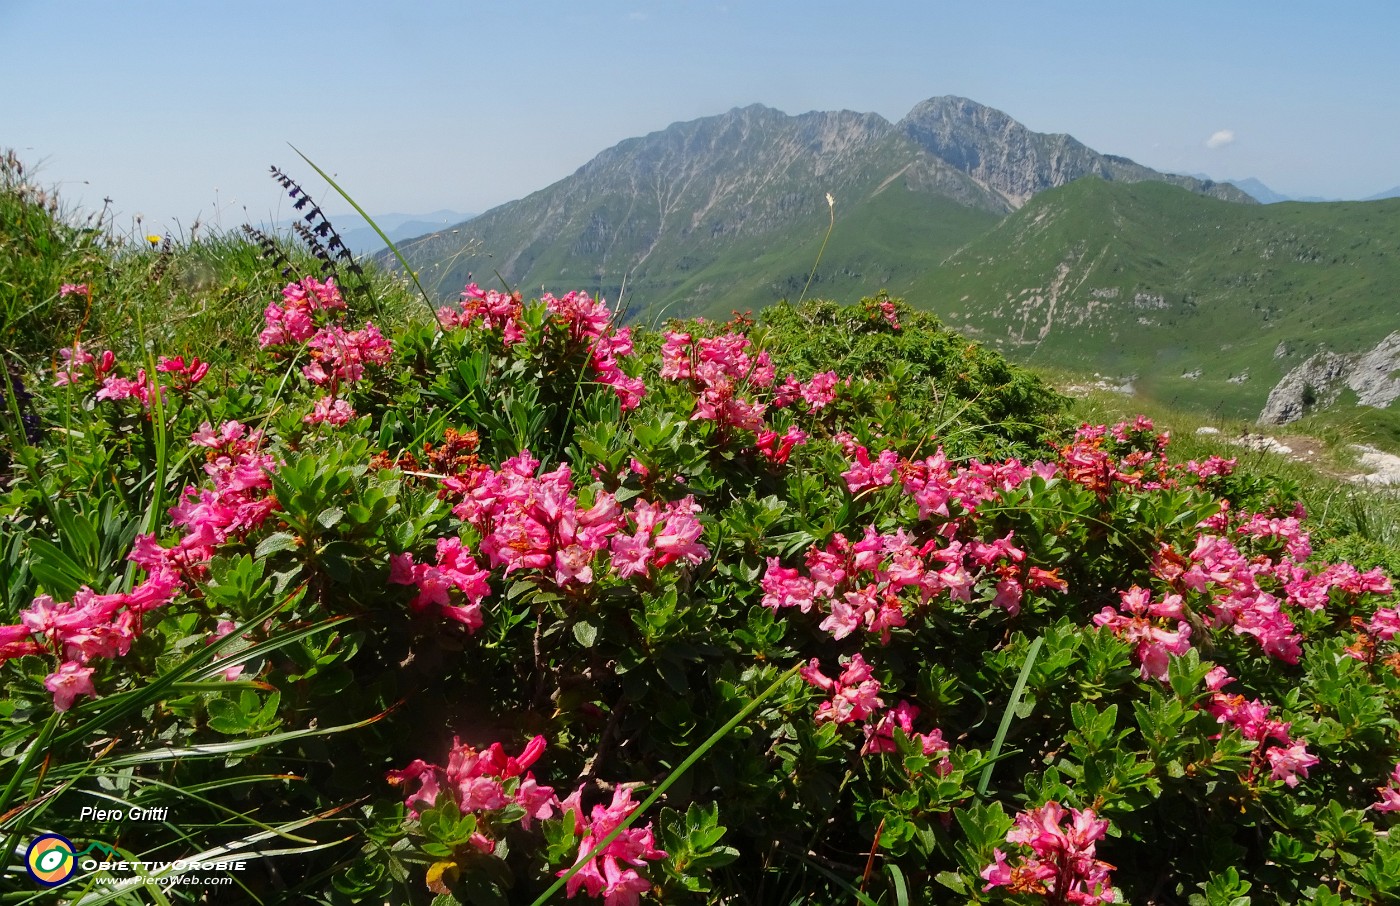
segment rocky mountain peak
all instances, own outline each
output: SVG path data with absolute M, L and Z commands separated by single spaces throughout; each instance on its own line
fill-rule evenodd
M 1092 174 L 1108 181 L 1165 181 L 1196 192 L 1235 202 L 1252 203 L 1253 199 L 1236 187 L 1188 177 L 1161 173 L 1123 157 L 1098 153 L 1067 134 L 1036 133 L 1001 111 L 958 96 L 940 96 L 920 102 L 896 126 L 927 152 L 936 155 L 1004 198 L 1012 208 L 1018 208 L 1036 194 Z

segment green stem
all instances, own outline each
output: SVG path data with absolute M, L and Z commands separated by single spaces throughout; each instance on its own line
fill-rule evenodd
M 784 684 L 798 673 L 804 664 L 798 663 L 779 677 L 761 694 L 750 702 L 695 750 L 657 786 L 653 792 L 607 835 L 587 853 L 570 869 L 533 902 L 532 906 L 542 906 L 579 871 L 599 854 L 640 816 L 673 784 L 716 744 L 731 732 Z
M 830 220 L 830 224 L 807 281 L 797 303 L 799 305 L 801 304 L 811 283 L 814 278 L 815 273 L 834 228 L 834 204 L 829 193 L 827 196 L 829 206 Z

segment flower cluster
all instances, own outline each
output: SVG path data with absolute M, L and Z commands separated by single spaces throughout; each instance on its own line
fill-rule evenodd
M 317 386 L 332 386 L 357 382 L 363 378 L 365 365 L 385 366 L 392 360 L 392 346 L 371 322 L 359 330 L 348 331 L 335 324 L 321 328 L 306 344 L 311 360 L 302 370 L 305 377 Z
M 921 460 L 900 460 L 898 470 L 903 492 L 917 503 L 919 520 L 954 520 L 963 513 L 974 514 L 979 504 L 996 499 L 1001 492 L 1015 489 L 1035 475 L 1048 481 L 1060 474 L 1057 466 L 1037 461 L 1026 467 L 1017 459 L 985 463 L 975 459 L 960 468 L 955 468 L 949 461 L 940 446 L 933 455 Z M 955 504 L 959 510 L 950 510 L 949 504 Z
M 630 328 L 613 329 L 613 314 L 604 301 L 592 299 L 587 293 L 572 291 L 559 298 L 547 293 L 541 297 L 554 338 L 560 339 L 569 352 L 583 351 L 598 382 L 611 388 L 618 398 L 624 411 L 636 408 L 644 396 L 646 389 L 642 379 L 625 374 L 618 360 L 634 354 Z M 438 321 L 444 329 L 480 327 L 499 336 L 506 349 L 526 340 L 523 300 L 519 292 L 508 294 L 482 289 L 473 282 L 464 289 L 458 307 L 444 306 L 438 309 Z M 552 337 L 547 330 L 545 341 Z
M 315 386 L 328 389 L 328 393 L 320 397 L 302 421 L 312 425 L 324 423 L 337 427 L 347 424 L 356 414 L 349 402 L 339 396 L 345 386 L 362 381 L 366 365 L 381 367 L 392 361 L 392 345 L 370 321 L 358 330 L 347 330 L 342 323 L 348 308 L 332 277 L 324 282 L 308 277 L 283 287 L 283 304 L 270 303 L 264 311 L 265 328 L 259 335 L 259 346 L 281 350 L 294 346 L 304 347 L 310 361 L 302 367 L 303 376 Z
M 816 412 L 835 401 L 840 380 L 835 371 L 829 371 L 812 376 L 810 380 L 804 383 L 797 380 L 795 375 L 789 374 L 782 385 L 778 386 L 774 394 L 773 403 L 775 407 L 782 408 L 794 405 L 799 399 L 806 403 L 811 412 Z
M 1170 594 L 1154 602 L 1150 590 L 1135 586 L 1121 593 L 1119 611 L 1106 607 L 1092 619 L 1095 625 L 1106 628 L 1135 647 L 1135 653 L 1140 665 L 1142 677 L 1166 681 L 1168 674 L 1169 654 L 1184 655 L 1190 648 L 1191 626 L 1186 622 L 1181 595 Z
M 48 595 L 40 595 L 19 614 L 21 623 L 0 628 L 0 663 L 13 656 L 50 654 L 59 661 L 58 668 L 45 679 L 44 686 L 52 694 L 56 711 L 67 711 L 79 695 L 97 696 L 92 680 L 94 661 L 124 656 L 140 632 L 142 614 L 169 603 L 180 588 L 179 580 L 166 570 L 148 578 L 130 592 L 101 595 L 84 586 L 67 602 L 56 602 Z
M 410 608 L 415 614 L 431 610 L 465 625 L 473 633 L 482 626 L 481 603 L 490 591 L 487 572 L 477 564 L 459 538 L 439 538 L 436 547 L 436 564 L 415 563 L 411 552 L 392 556 L 389 583 L 416 586 L 419 592 L 410 603 Z M 462 592 L 466 600 L 465 606 L 452 605 L 448 593 L 454 588 Z
M 210 365 L 206 362 L 201 362 L 197 356 L 191 356 L 190 361 L 186 362 L 183 356 L 162 357 L 158 360 L 156 371 L 170 375 L 174 381 L 174 386 L 177 391 L 186 392 L 202 380 L 207 375 Z
M 830 697 L 819 706 L 815 716 L 816 723 L 831 722 L 840 725 L 865 722 L 864 731 L 866 739 L 863 754 L 880 754 L 896 751 L 894 732 L 897 727 L 907 738 L 919 742 L 925 755 L 946 755 L 950 750 L 938 729 L 925 733 L 916 733 L 912 727 L 919 714 L 919 708 L 906 700 L 886 710 L 884 701 L 879 696 L 881 684 L 874 676 L 873 668 L 857 653 L 846 659 L 842 659 L 843 671 L 835 678 L 830 678 L 821 672 L 819 661 L 814 657 L 799 673 L 807 683 L 828 693 Z M 945 756 L 938 768 L 945 773 L 952 767 Z
M 761 584 L 764 594 L 762 604 L 775 610 L 793 606 L 806 613 L 816 606 L 826 615 L 820 626 L 839 641 L 861 627 L 888 643 L 891 630 L 906 624 L 904 592 L 914 593 L 921 607 L 946 591 L 951 599 L 970 603 L 977 583 L 985 578 L 995 583 L 992 603 L 1014 615 L 1018 611 L 1026 588 L 1064 590 L 1068 587 L 1055 571 L 1026 565 L 1024 552 L 1015 546 L 1012 533 L 989 542 L 935 537 L 917 547 L 902 528 L 884 536 L 870 525 L 861 540 L 852 543 L 841 533 L 834 534 L 825 549 L 810 547 L 805 556 L 806 575 L 795 568 L 783 567 L 777 557 L 770 557 Z
M 1315 611 L 1324 608 L 1333 588 L 1351 596 L 1366 593 L 1391 594 L 1391 584 L 1378 569 L 1363 574 L 1345 562 L 1330 565 L 1315 574 L 1301 564 L 1313 552 L 1307 533 L 1302 530 L 1297 516 L 1281 518 L 1258 515 L 1241 516 L 1236 533 L 1259 543 L 1265 551 L 1251 557 L 1241 550 L 1228 535 L 1229 520 L 1224 512 L 1209 520 L 1190 554 L 1185 557 L 1165 546 L 1159 551 L 1153 570 L 1176 594 L 1204 596 L 1207 606 L 1205 616 L 1208 626 L 1255 638 L 1265 653 L 1288 663 L 1297 663 L 1301 652 L 1301 639 L 1283 605 Z
M 594 301 L 586 293 L 570 292 L 560 299 L 546 293 L 541 299 L 550 315 L 566 329 L 569 340 L 576 344 L 583 344 L 588 350 L 590 363 L 599 382 L 612 388 L 619 399 L 623 411 L 636 408 L 645 394 L 645 386 L 641 379 L 629 376 L 622 371 L 617 358 L 633 355 L 631 328 L 613 329 L 611 312 L 602 300 Z
M 539 785 L 528 769 L 545 751 L 547 743 L 543 736 L 536 736 L 527 744 L 518 757 L 508 756 L 499 741 L 479 751 L 454 737 L 446 768 L 416 759 L 403 769 L 389 772 L 387 778 L 392 785 L 407 787 L 416 783 L 405 798 L 405 804 L 411 817 L 416 819 L 423 811 L 435 807 L 444 794 L 465 814 L 499 813 L 513 806 L 523 811 L 518 821 L 527 831 L 534 819 L 552 819 L 560 804 L 552 787 Z M 498 839 L 489 833 L 493 822 L 481 820 L 469 842 L 483 853 L 493 853 Z
M 258 337 L 261 348 L 288 346 L 306 342 L 314 336 L 318 329 L 317 312 L 346 311 L 346 304 L 332 277 L 324 282 L 309 277 L 289 284 L 282 289 L 283 304 L 270 303 L 264 311 L 265 327 Z
M 205 469 L 213 480 L 213 489 L 186 488 L 179 503 L 169 511 L 173 524 L 187 531 L 172 547 L 163 547 L 152 534 L 137 536 L 127 559 L 146 571 L 146 577 L 128 592 L 100 595 L 83 586 L 69 602 L 56 602 L 48 595 L 40 595 L 22 612 L 20 625 L 0 627 L 0 662 L 21 655 L 51 654 L 61 662 L 44 684 L 53 695 L 56 710 L 68 710 L 79 695 L 96 696 L 93 661 L 124 656 L 141 632 L 143 614 L 171 603 L 184 587 L 186 578 L 198 577 L 217 547 L 259 526 L 276 503 L 264 493 L 271 487 L 267 472 L 276 465 L 270 456 L 256 452 L 261 432 L 248 433 L 240 423 L 228 422 L 217 432 L 206 422 L 192 441 L 211 450 Z M 217 632 L 212 641 L 230 632 L 232 625 Z
M 754 432 L 756 453 L 777 466 L 786 464 L 794 448 L 807 442 L 810 433 L 794 424 L 773 424 L 767 420 L 770 410 L 794 409 L 800 401 L 811 416 L 835 401 L 842 381 L 834 371 L 819 373 L 804 382 L 790 373 L 781 385 L 775 384 L 775 368 L 767 350 L 758 350 L 744 332 L 731 329 L 718 336 L 697 337 L 687 332 L 667 331 L 661 351 L 661 378 L 687 383 L 696 396 L 691 420 L 715 423 L 722 437 L 735 429 Z M 738 318 L 730 324 L 744 325 L 751 322 Z
M 708 550 L 698 542 L 704 528 L 694 516 L 701 510 L 690 495 L 682 499 L 664 504 L 654 504 L 640 499 L 626 516 L 626 523 L 633 531 L 631 535 L 620 532 L 612 538 L 611 546 L 613 571 L 621 578 L 647 573 L 649 566 L 662 567 L 678 560 L 694 564 L 702 562 L 708 555 Z
M 594 805 L 586 820 L 581 803 L 583 790 L 582 786 L 559 804 L 562 812 L 573 818 L 575 835 L 581 835 L 578 858 L 574 867 L 582 866 L 566 881 L 566 893 L 571 900 L 582 887 L 591 898 L 603 897 L 605 906 L 636 906 L 640 894 L 650 889 L 650 883 L 636 871 L 648 861 L 665 858 L 667 853 L 657 848 L 651 825 L 624 829 L 587 863 L 584 858 L 604 839 L 630 817 L 637 807 L 631 797 L 630 787 L 616 786 L 610 805 Z M 558 872 L 562 878 L 570 869 Z
M 897 331 L 901 329 L 901 325 L 897 317 L 897 310 L 895 305 L 891 300 L 883 299 L 878 303 L 883 320 L 890 325 L 892 329 Z
M 440 325 L 445 329 L 473 327 L 479 320 L 486 330 L 501 333 L 503 343 L 507 348 L 523 340 L 525 336 L 521 319 L 523 311 L 523 301 L 520 292 L 503 293 L 492 290 L 484 290 L 474 283 L 467 285 L 462 293 L 457 307 L 443 306 L 438 309 L 437 316 Z
M 691 497 L 661 505 L 639 499 L 628 513 L 623 511 L 612 492 L 597 490 L 589 507 L 580 504 L 568 464 L 538 476 L 539 462 L 526 451 L 504 462 L 498 471 L 481 465 L 462 478 L 450 477 L 444 483 L 448 490 L 463 497 L 452 512 L 480 533 L 479 550 L 492 568 L 504 567 L 505 575 L 520 569 L 540 570 L 555 586 L 587 585 L 595 581 L 595 562 L 601 552 L 609 551 L 616 575 L 627 578 L 675 562 L 700 563 L 709 553 L 698 541 L 703 528 L 694 515 L 700 510 Z
M 1259 769 L 1267 762 L 1272 779 L 1283 781 L 1290 788 L 1298 786 L 1300 776 L 1307 779 L 1309 768 L 1319 763 L 1319 759 L 1307 752 L 1305 743 L 1290 736 L 1291 723 L 1269 719 L 1270 706 L 1258 699 L 1248 700 L 1242 695 L 1232 695 L 1218 691 L 1233 681 L 1224 668 L 1217 666 L 1206 676 L 1207 687 L 1213 693 L 1206 710 L 1222 724 L 1228 724 L 1238 729 L 1243 738 L 1257 743 L 1254 756 L 1254 769 Z M 1275 743 L 1266 748 L 1268 742 Z
M 902 330 L 898 317 L 898 307 L 895 301 L 891 299 L 882 292 L 876 297 L 862 300 L 862 309 L 869 322 L 873 325 L 878 325 L 882 320 L 893 332 Z
M 761 455 L 778 465 L 782 465 L 787 462 L 795 446 L 805 444 L 809 435 L 795 426 L 789 426 L 781 437 L 775 430 L 765 430 L 758 432 L 756 447 Z
M 144 368 L 139 370 L 134 378 L 124 378 L 115 373 L 117 362 L 113 351 L 107 350 L 96 356 L 84 349 L 81 343 L 75 342 L 73 346 L 59 351 L 60 364 L 55 369 L 54 387 L 74 385 L 83 380 L 90 365 L 92 381 L 102 383 L 95 396 L 97 400 L 120 401 L 134 398 L 139 400 L 145 409 L 150 410 L 152 392 L 158 392 L 163 401 L 166 397 L 167 388 L 154 382 Z M 174 390 L 182 394 L 187 393 L 207 375 L 210 366 L 193 355 L 187 363 L 184 356 L 162 357 L 157 360 L 156 372 L 172 377 Z
M 872 460 L 866 447 L 857 445 L 853 450 L 855 461 L 841 477 L 845 480 L 850 493 L 854 495 L 876 488 L 893 485 L 894 475 L 901 459 L 897 452 L 888 448 L 877 455 L 876 459 Z
M 73 346 L 59 351 L 60 365 L 56 368 L 53 386 L 58 387 L 74 384 L 81 380 L 87 366 L 93 366 L 92 375 L 94 379 L 103 379 L 114 369 L 116 362 L 114 352 L 107 350 L 96 356 L 85 350 L 80 342 L 75 342 Z
M 271 473 L 278 467 L 275 457 L 261 450 L 263 436 L 260 430 L 250 430 L 237 421 L 229 421 L 215 429 L 206 421 L 192 437 L 192 443 L 207 449 L 204 470 L 212 481 L 212 488 L 185 487 L 179 501 L 169 512 L 173 524 L 186 530 L 184 536 L 170 549 L 157 548 L 151 538 L 144 546 L 138 537 L 138 550 L 145 550 L 152 561 L 160 559 L 170 563 L 186 574 L 198 575 L 219 546 L 242 537 L 261 525 L 278 504 L 271 494 Z
M 1394 639 L 1396 635 L 1400 633 L 1400 612 L 1392 608 L 1381 608 L 1376 610 L 1367 626 L 1368 631 L 1373 635 L 1382 640 L 1387 641 Z
M 981 872 L 987 892 L 995 887 L 1006 887 L 1012 893 L 1038 894 L 1059 903 L 1081 904 L 1088 906 L 1116 901 L 1109 874 L 1115 867 L 1097 858 L 1094 844 L 1105 836 L 1110 822 L 1097 816 L 1093 810 L 1064 809 L 1058 802 L 1049 801 L 1042 806 L 1017 815 L 1014 826 L 1007 834 L 1007 842 L 1021 845 L 1031 851 L 1012 864 L 998 847 L 994 852 L 995 861 Z M 1067 818 L 1070 826 L 1062 826 Z
M 696 392 L 696 404 L 691 419 L 713 421 L 721 430 L 735 428 L 758 432 L 763 429 L 767 404 L 756 400 L 753 391 L 772 387 L 775 375 L 771 359 L 766 351 L 754 352 L 752 342 L 742 333 L 729 332 L 719 336 L 694 338 L 688 333 L 666 331 L 662 352 L 661 378 L 690 381 Z
M 1133 488 L 1150 489 L 1175 486 L 1175 479 L 1165 453 L 1170 437 L 1165 433 L 1153 435 L 1153 423 L 1142 415 L 1132 422 L 1121 422 L 1111 428 L 1103 425 L 1083 425 L 1076 432 L 1073 441 L 1061 449 L 1064 475 L 1070 480 L 1083 485 L 1103 498 L 1117 485 Z

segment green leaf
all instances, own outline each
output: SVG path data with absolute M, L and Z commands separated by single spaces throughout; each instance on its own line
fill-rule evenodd
M 952 890 L 957 893 L 964 895 L 968 893 L 968 886 L 961 874 L 951 871 L 943 871 L 936 874 L 934 880 L 945 887 Z
M 344 518 L 345 514 L 345 510 L 338 506 L 333 506 L 322 510 L 316 518 L 317 523 L 326 528 L 332 528 Z
M 298 548 L 299 539 L 295 534 L 288 532 L 277 532 L 262 540 L 255 549 L 255 557 L 261 559 L 269 556 L 274 553 Z
M 573 626 L 573 634 L 580 645 L 585 648 L 589 648 L 593 647 L 597 640 L 598 628 L 588 621 L 578 621 Z

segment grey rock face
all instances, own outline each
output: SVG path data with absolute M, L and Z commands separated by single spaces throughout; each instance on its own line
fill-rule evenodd
M 1395 399 L 1400 398 L 1400 379 L 1394 375 L 1400 366 L 1400 331 L 1389 335 L 1370 351 L 1359 357 L 1347 381 L 1348 387 L 1357 393 L 1359 404 L 1380 408 L 1388 407 Z
M 1400 332 L 1393 332 L 1369 351 L 1356 356 L 1344 356 L 1331 352 L 1319 352 L 1287 373 L 1271 392 L 1258 420 L 1262 423 L 1283 425 L 1297 420 L 1313 408 L 1325 408 L 1335 403 L 1344 387 L 1356 392 L 1359 404 L 1383 409 L 1400 397 L 1400 377 L 1396 376 L 1400 366 Z
M 1067 134 L 1036 133 L 1002 112 L 964 98 L 949 96 L 922 101 L 897 125 L 919 145 L 1002 196 L 1016 209 L 1036 194 L 1086 176 L 1097 176 L 1109 182 L 1165 181 L 1198 193 L 1240 203 L 1256 203 L 1253 198 L 1233 185 L 1202 180 L 1192 177 L 1160 173 L 1126 158 L 1098 153 Z

